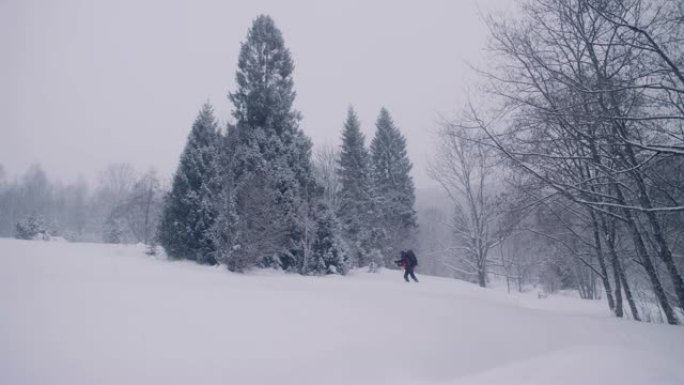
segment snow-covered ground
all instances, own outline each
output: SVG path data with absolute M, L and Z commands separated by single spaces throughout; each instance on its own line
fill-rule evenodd
M 684 384 L 684 327 L 639 323 L 611 318 L 602 303 L 559 297 L 514 296 L 452 280 L 421 276 L 420 284 L 404 283 L 399 272 L 389 270 L 379 274 L 355 273 L 348 277 L 305 277 L 275 273 L 231 274 L 223 269 L 145 257 L 143 248 L 93 244 L 49 243 L 0 239 L 0 384 L 394 384 L 585 384 Z

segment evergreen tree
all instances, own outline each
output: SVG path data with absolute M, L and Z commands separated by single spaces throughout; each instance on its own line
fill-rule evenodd
M 376 133 L 371 143 L 372 179 L 376 197 L 378 228 L 382 235 L 379 242 L 384 254 L 384 266 L 392 266 L 391 261 L 399 250 L 406 248 L 411 248 L 417 226 L 416 213 L 414 209 L 415 199 L 414 183 L 410 174 L 412 166 L 406 151 L 406 140 L 395 125 L 386 109 L 382 108 L 376 123 Z
M 243 264 L 236 261 L 233 257 L 234 246 L 235 246 L 236 227 L 239 220 L 237 213 L 235 201 L 234 171 L 233 166 L 236 136 L 234 132 L 235 126 L 227 125 L 226 135 L 219 137 L 219 147 L 217 161 L 217 167 L 219 171 L 217 182 L 217 191 L 216 202 L 217 217 L 211 229 L 211 236 L 216 249 L 217 261 L 224 264 L 232 271 L 238 271 Z
M 236 77 L 237 91 L 228 95 L 234 105 L 235 129 L 230 131 L 231 140 L 234 144 L 231 157 L 232 179 L 230 197 L 235 212 L 231 216 L 237 219 L 230 247 L 233 264 L 239 270 L 275 257 L 286 270 L 304 271 L 310 229 L 308 209 L 321 192 L 313 176 L 311 161 L 311 142 L 299 129 L 300 114 L 292 107 L 295 96 L 292 74 L 294 66 L 290 53 L 285 47 L 282 35 L 269 16 L 262 15 L 256 18 L 241 48 Z
M 15 227 L 15 238 L 25 240 L 42 239 L 49 238 L 49 234 L 48 227 L 43 216 L 34 212 L 30 215 L 18 222 Z
M 349 262 L 347 248 L 345 243 L 339 235 L 338 223 L 334 213 L 330 210 L 326 204 L 321 201 L 317 206 L 315 212 L 317 217 L 316 224 L 316 229 L 313 243 L 311 247 L 311 257 L 308 261 L 305 274 L 313 274 L 317 275 L 332 274 L 346 274 L 349 267 Z
M 338 171 L 341 186 L 340 197 L 340 206 L 337 214 L 340 221 L 344 236 L 350 247 L 354 266 L 365 266 L 371 262 L 373 245 L 373 212 L 372 187 L 370 177 L 370 155 L 364 143 L 365 139 L 360 129 L 360 123 L 352 107 L 350 107 L 344 125 Z
M 217 144 L 219 136 L 212 106 L 204 104 L 193 125 L 173 180 L 172 189 L 166 198 L 159 230 L 159 241 L 170 257 L 194 260 L 202 263 L 216 264 L 214 253 L 215 249 L 210 231 L 217 216 L 215 204 L 218 173 L 217 166 Z

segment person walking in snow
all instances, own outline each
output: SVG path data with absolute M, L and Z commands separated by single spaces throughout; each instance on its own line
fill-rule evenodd
M 402 250 L 400 255 L 401 257 L 400 259 L 395 261 L 399 266 L 404 268 L 405 272 L 404 274 L 404 278 L 406 282 L 410 282 L 409 279 L 409 275 L 415 282 L 419 282 L 418 281 L 414 273 L 414 268 L 418 265 L 417 258 L 415 254 L 412 250 L 404 251 Z

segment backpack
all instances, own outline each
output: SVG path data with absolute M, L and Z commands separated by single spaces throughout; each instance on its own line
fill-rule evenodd
M 417 266 L 418 264 L 417 258 L 415 254 L 412 250 L 408 250 L 407 253 L 409 262 L 411 266 Z

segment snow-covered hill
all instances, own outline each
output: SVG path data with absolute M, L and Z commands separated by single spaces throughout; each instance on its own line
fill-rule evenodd
M 232 274 L 222 269 L 181 262 L 170 262 L 145 256 L 142 248 L 106 245 L 35 242 L 0 239 L 0 384 L 394 384 L 645 384 L 684 384 L 684 327 L 636 323 L 612 318 L 600 303 L 559 297 L 540 300 L 531 296 L 511 296 L 458 281 L 422 276 L 421 284 L 404 283 L 398 271 L 386 271 L 380 274 L 354 273 L 349 277 L 306 277 L 276 273 Z

